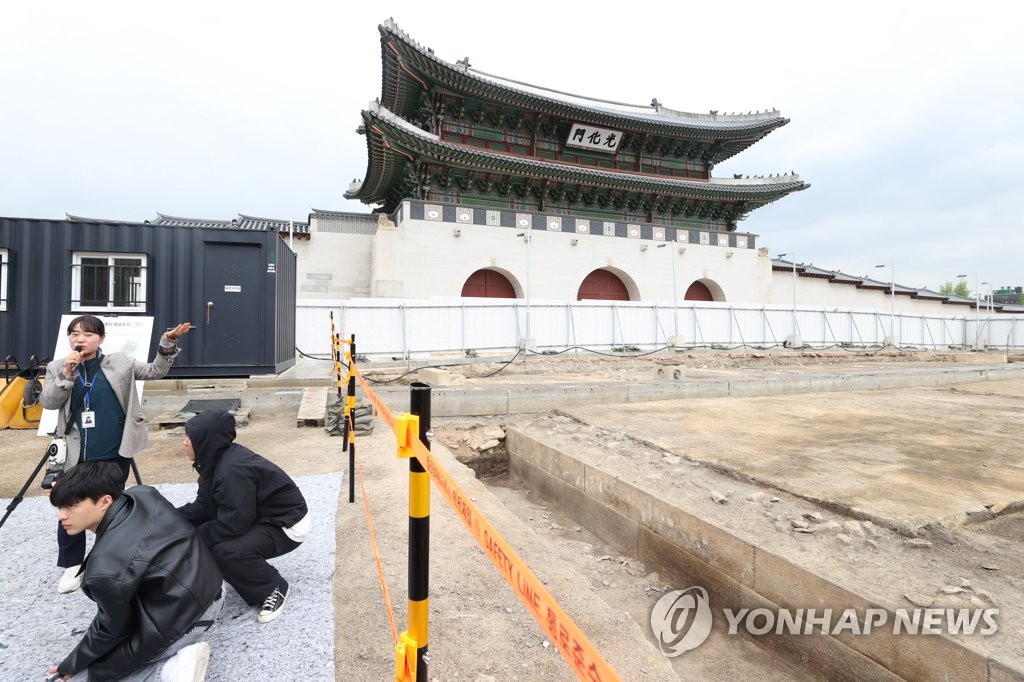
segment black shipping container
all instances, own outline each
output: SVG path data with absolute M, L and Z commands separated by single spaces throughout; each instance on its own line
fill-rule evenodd
M 80 220 L 45 220 L 0 217 L 0 358 L 13 354 L 24 364 L 31 355 L 46 356 L 52 353 L 62 315 L 88 312 L 99 315 L 148 315 L 154 318 L 151 356 L 162 332 L 172 325 L 189 320 L 197 327 L 181 340 L 182 350 L 169 376 L 242 376 L 277 373 L 295 364 L 296 256 L 275 230 L 202 227 Z

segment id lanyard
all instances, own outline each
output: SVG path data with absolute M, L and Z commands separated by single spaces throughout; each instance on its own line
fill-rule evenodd
M 86 390 L 83 400 L 83 411 L 80 413 L 82 429 L 90 429 L 96 426 L 95 414 L 91 409 L 91 392 L 102 373 L 98 366 L 94 374 L 91 382 L 82 377 L 87 374 L 83 364 L 78 377 L 80 383 Z

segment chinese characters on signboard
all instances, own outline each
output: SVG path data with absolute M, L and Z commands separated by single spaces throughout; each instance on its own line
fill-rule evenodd
M 622 136 L 621 131 L 603 129 L 574 122 L 570 128 L 569 136 L 566 142 L 567 146 L 611 153 L 615 152 Z

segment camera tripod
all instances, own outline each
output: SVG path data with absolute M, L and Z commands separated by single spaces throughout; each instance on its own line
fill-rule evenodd
M 18 493 L 11 501 L 7 507 L 4 515 L 0 520 L 0 526 L 1 528 L 8 518 L 22 501 L 26 492 L 39 473 L 46 464 L 49 457 L 49 448 L 47 448 L 39 462 Z M 130 458 L 130 465 L 137 484 L 142 485 L 141 476 L 135 458 Z

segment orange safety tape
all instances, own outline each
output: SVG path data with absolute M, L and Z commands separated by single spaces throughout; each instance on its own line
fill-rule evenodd
M 622 679 L 618 675 L 512 548 L 478 509 L 426 447 L 418 439 L 413 444 L 414 454 L 431 477 L 441 492 L 501 574 L 527 608 L 580 679 L 596 682 Z M 395 416 L 373 391 L 357 368 L 356 375 L 370 401 L 376 407 L 379 417 L 395 432 Z
M 394 645 L 398 644 L 398 634 L 389 593 L 375 536 L 371 512 L 359 461 L 357 457 L 356 462 L 356 468 L 359 477 L 361 492 L 364 504 L 370 541 L 374 556 L 378 575 L 384 599 L 389 624 Z
M 357 457 L 355 462 L 361 490 L 367 522 L 368 533 L 385 604 L 390 629 L 394 646 L 398 643 L 398 633 L 395 621 L 389 592 L 376 540 L 371 511 L 359 460 Z M 332 357 L 336 358 L 340 357 L 340 339 L 334 331 L 333 314 L 330 312 L 332 345 Z M 340 362 L 336 360 L 335 365 L 336 373 L 340 380 L 341 375 L 340 368 Z M 354 427 L 354 422 L 349 423 Z

